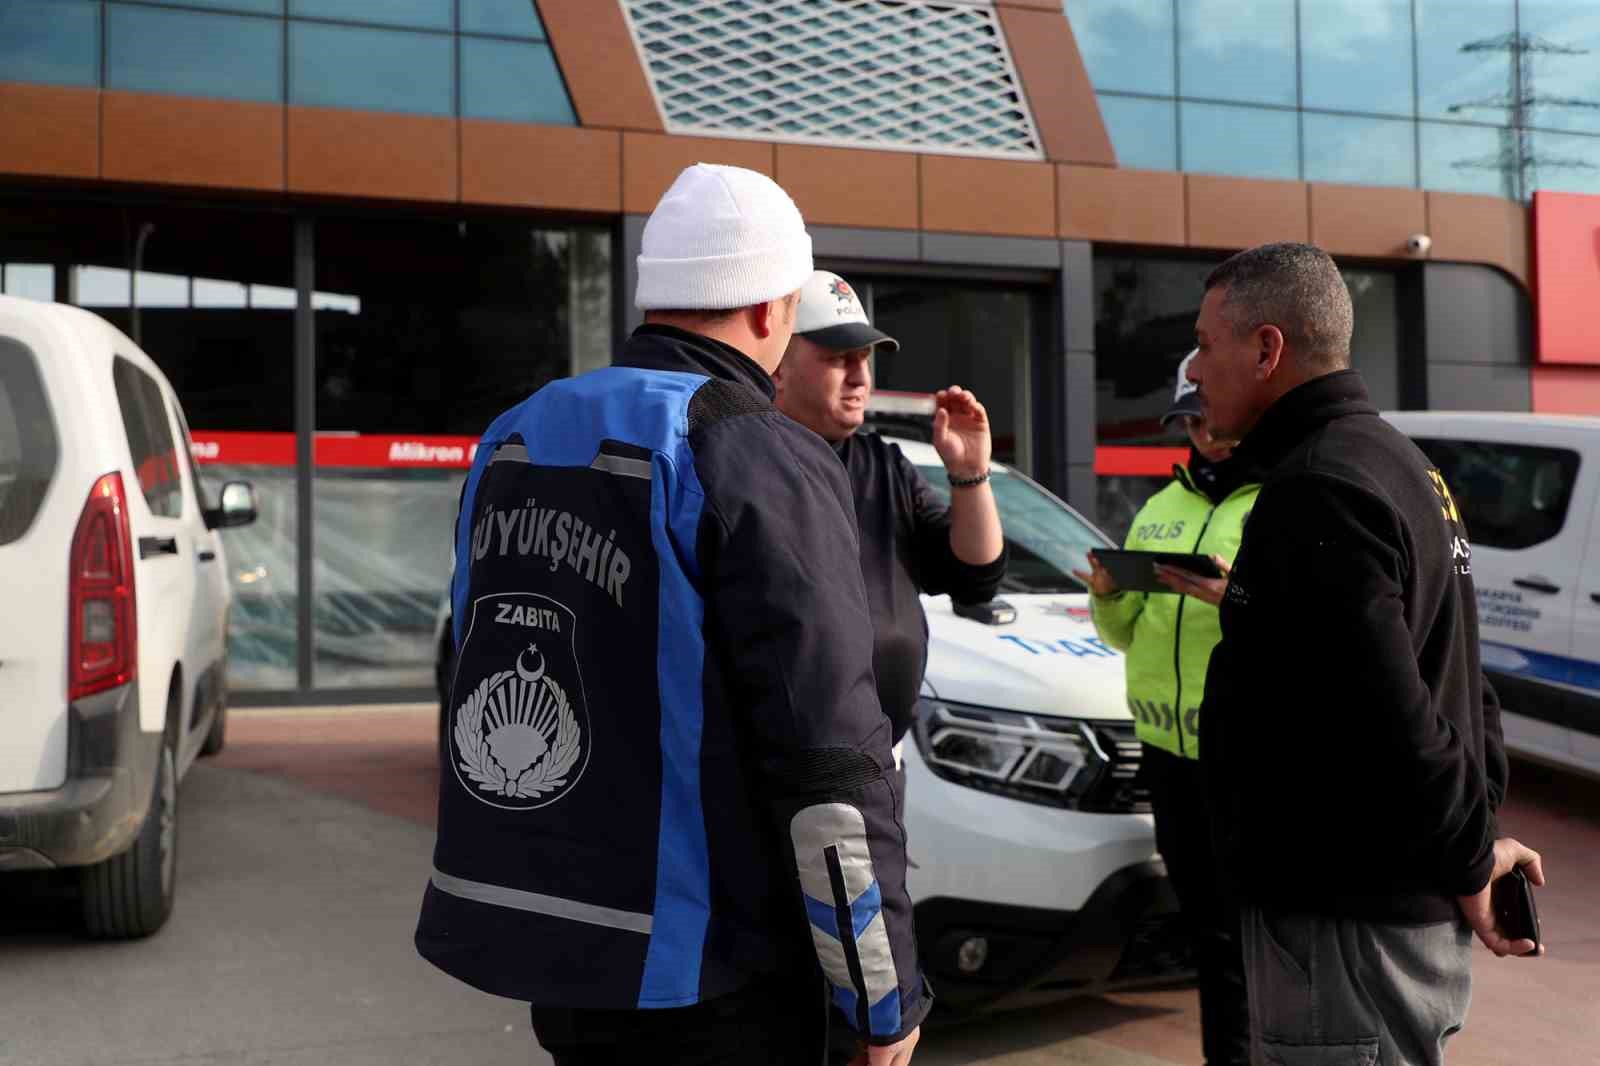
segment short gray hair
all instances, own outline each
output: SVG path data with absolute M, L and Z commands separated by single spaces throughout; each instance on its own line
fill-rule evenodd
M 1234 255 L 1212 271 L 1205 281 L 1205 290 L 1221 289 L 1224 315 L 1239 336 L 1269 323 L 1281 330 L 1287 343 L 1313 367 L 1330 370 L 1349 367 L 1354 318 L 1350 293 L 1332 258 L 1320 248 L 1301 242 L 1282 242 L 1262 245 Z

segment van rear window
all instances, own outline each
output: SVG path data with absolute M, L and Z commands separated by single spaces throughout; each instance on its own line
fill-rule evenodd
M 48 401 L 32 350 L 13 338 L 0 336 L 0 546 L 19 540 L 33 524 L 58 465 L 59 453 L 58 441 Z
M 1438 468 L 1457 503 L 1469 538 L 1475 545 L 1512 550 L 1528 548 L 1556 537 L 1563 527 L 1581 461 L 1577 452 L 1566 449 L 1498 442 L 1418 437 L 1415 442 Z

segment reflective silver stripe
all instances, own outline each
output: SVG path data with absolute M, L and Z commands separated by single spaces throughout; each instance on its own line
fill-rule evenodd
M 851 904 L 873 884 L 875 875 L 868 845 L 864 818 L 856 806 L 840 803 L 827 803 L 808 807 L 798 812 L 791 821 L 791 835 L 802 889 L 815 900 L 829 902 L 834 906 Z M 825 856 L 825 849 L 836 845 L 848 896 L 844 901 L 836 900 Z
M 621 476 L 652 480 L 653 468 L 651 461 L 599 453 L 592 462 L 591 469 L 597 470 Z
M 880 911 L 862 932 L 857 941 L 857 949 L 864 980 L 867 987 L 867 1000 L 869 1006 L 875 1005 L 898 988 L 898 976 L 886 927 L 885 915 Z
M 835 986 L 846 989 L 852 989 L 852 980 L 843 944 L 837 937 L 819 928 L 813 923 L 809 923 L 813 944 L 825 976 Z
M 439 890 L 455 896 L 491 905 L 526 911 L 599 926 L 650 935 L 654 921 L 651 915 L 607 908 L 546 895 L 456 877 L 434 869 L 430 882 Z
M 855 903 L 877 880 L 869 849 L 864 818 L 860 810 L 850 804 L 830 803 L 810 806 L 795 814 L 790 828 L 802 890 L 817 901 L 830 903 L 835 908 Z M 865 986 L 858 994 L 864 992 L 869 1007 L 898 988 L 898 976 L 883 911 L 879 911 L 853 943 Z M 824 930 L 811 923 L 812 935 L 824 973 L 835 986 L 853 989 L 844 946 L 837 938 L 837 930 Z M 827 850 L 831 847 L 837 855 L 848 899 L 837 898 L 828 869 Z
M 529 464 L 530 460 L 525 446 L 518 444 L 503 444 L 495 451 L 490 464 L 502 462 L 514 462 L 524 464 Z

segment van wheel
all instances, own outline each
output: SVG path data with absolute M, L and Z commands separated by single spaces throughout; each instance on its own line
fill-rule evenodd
M 219 697 L 217 703 L 213 720 L 200 752 L 201 756 L 211 756 L 217 754 L 223 750 L 226 741 L 227 719 L 227 708 L 225 700 Z
M 123 939 L 148 936 L 159 930 L 169 917 L 174 904 L 177 849 L 177 778 L 175 752 L 169 735 L 163 742 L 151 805 L 138 835 L 129 849 L 82 871 L 82 904 L 85 929 L 92 938 Z

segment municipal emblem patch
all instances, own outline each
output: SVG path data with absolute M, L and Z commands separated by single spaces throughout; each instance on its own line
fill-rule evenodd
M 454 694 L 460 701 L 451 714 L 449 734 L 451 760 L 457 780 L 467 792 L 488 805 L 507 810 L 532 810 L 557 802 L 574 788 L 589 762 L 589 724 L 582 682 L 575 656 L 575 614 L 559 602 L 537 593 L 487 595 L 476 601 L 462 648 L 461 670 L 477 669 L 483 674 L 472 688 L 457 687 Z M 469 679 L 458 675 L 458 686 Z

